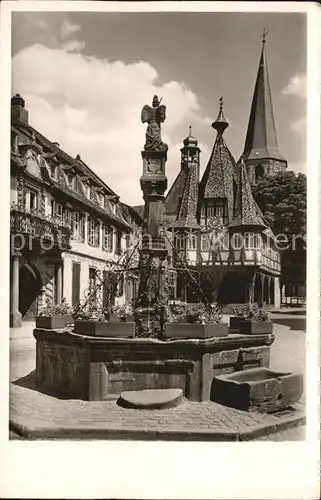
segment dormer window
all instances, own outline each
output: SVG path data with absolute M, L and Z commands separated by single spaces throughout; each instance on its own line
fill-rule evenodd
M 51 166 L 50 164 L 50 174 L 53 179 L 56 179 L 56 165 L 52 164 Z
M 67 180 L 67 184 L 69 188 L 74 189 L 74 184 L 75 178 L 73 174 L 72 173 L 68 173 L 66 176 Z
M 105 205 L 105 197 L 103 193 L 100 193 L 99 196 L 99 200 L 101 207 L 104 207 Z

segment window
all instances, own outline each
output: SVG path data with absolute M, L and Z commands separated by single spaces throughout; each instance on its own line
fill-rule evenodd
M 102 208 L 103 207 L 105 206 L 105 197 L 103 193 L 100 193 L 99 196 L 99 202 Z
M 62 218 L 63 212 L 62 205 L 58 203 L 56 203 L 55 206 L 55 215 Z
M 73 212 L 72 217 L 72 235 L 73 239 L 78 240 L 80 239 L 80 216 L 78 212 Z
M 261 244 L 261 240 L 260 235 L 256 234 L 254 236 L 254 249 L 260 249 Z
M 88 244 L 92 246 L 96 246 L 96 247 L 100 245 L 100 222 L 92 218 L 90 218 L 88 222 Z
M 103 228 L 103 248 L 105 251 L 112 252 L 113 250 L 113 229 L 110 227 L 106 225 L 104 225 Z
M 204 251 L 209 251 L 210 246 L 209 235 L 207 234 L 201 236 L 201 250 Z
M 121 252 L 121 245 L 122 233 L 119 231 L 117 231 L 116 236 L 116 247 L 115 252 L 118 254 L 122 253 Z
M 215 211 L 215 215 L 218 216 L 223 216 L 224 214 L 224 209 L 223 205 L 217 205 Z
M 215 207 L 213 206 L 208 206 L 207 209 L 207 217 L 214 217 L 215 215 Z
M 67 175 L 66 173 L 67 183 L 68 187 L 72 189 L 74 188 L 74 179 L 75 179 L 73 174 L 69 173 Z
M 115 202 L 111 201 L 110 204 L 111 210 L 114 215 L 116 211 L 116 206 Z
M 241 234 L 239 233 L 235 233 L 232 238 L 232 243 L 234 251 L 235 250 L 241 250 L 243 246 L 243 238 Z
M 50 165 L 50 174 L 53 179 L 56 179 L 56 165 Z
M 27 208 L 33 209 L 37 209 L 38 207 L 38 194 L 36 191 L 30 190 L 29 191 L 29 205 Z
M 88 197 L 86 198 L 90 198 L 90 185 L 87 183 L 83 183 L 83 188 L 84 186 L 85 195 Z
M 192 250 L 196 250 L 197 246 L 197 240 L 196 235 L 190 235 L 189 238 L 188 243 L 189 241 L 189 249 Z
M 63 214 L 63 218 L 66 224 L 70 225 L 71 227 L 71 211 L 67 209 L 66 209 Z
M 183 234 L 179 234 L 175 236 L 175 247 L 177 250 L 181 250 L 185 249 L 185 236 Z

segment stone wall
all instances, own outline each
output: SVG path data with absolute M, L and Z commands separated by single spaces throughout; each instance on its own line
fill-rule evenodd
M 274 335 L 233 335 L 202 340 L 181 340 L 165 342 L 151 339 L 117 339 L 82 336 L 66 331 L 49 331 L 36 329 L 33 334 L 37 340 L 37 360 L 36 367 L 38 383 L 47 390 L 66 397 L 88 400 L 99 400 L 118 396 L 123 390 L 138 390 L 156 388 L 181 388 L 187 398 L 193 401 L 206 401 L 210 399 L 211 387 L 213 377 L 218 374 L 231 373 L 237 370 L 262 366 L 269 367 L 270 346 L 274 339 Z

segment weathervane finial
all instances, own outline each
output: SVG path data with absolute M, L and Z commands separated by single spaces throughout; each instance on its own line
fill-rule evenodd
M 266 43 L 266 37 L 268 33 L 265 28 L 264 26 L 262 33 L 262 42 L 263 44 Z
M 224 99 L 223 101 L 223 97 L 224 96 L 220 97 L 219 102 L 220 107 L 220 111 L 222 111 L 223 107 Z
M 193 135 L 192 134 L 192 126 L 189 126 L 189 136 Z

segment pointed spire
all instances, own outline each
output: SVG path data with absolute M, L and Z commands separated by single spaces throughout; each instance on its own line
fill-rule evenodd
M 217 132 L 222 136 L 225 130 L 229 125 L 224 116 L 223 109 L 223 98 L 222 96 L 219 100 L 219 105 L 220 107 L 218 116 L 216 120 L 212 123 L 212 127 L 217 130 Z
M 174 228 L 188 228 L 195 229 L 199 228 L 196 217 L 197 211 L 198 188 L 197 169 L 197 164 L 193 163 L 190 168 L 187 177 L 184 189 L 180 206 L 178 214 L 177 219 L 173 225 Z
M 232 223 L 228 226 L 231 228 L 239 228 L 246 227 L 255 228 L 262 230 L 266 228 L 266 224 L 265 224 L 252 194 L 251 187 L 248 179 L 247 170 L 242 156 L 241 158 L 239 168 L 240 175 L 239 184 L 237 190 L 234 217 Z
M 261 54 L 252 102 L 247 132 L 243 155 L 245 161 L 256 159 L 272 159 L 285 161 L 279 150 L 276 131 L 271 94 L 268 70 L 266 56 L 266 38 L 267 32 L 263 28 Z

